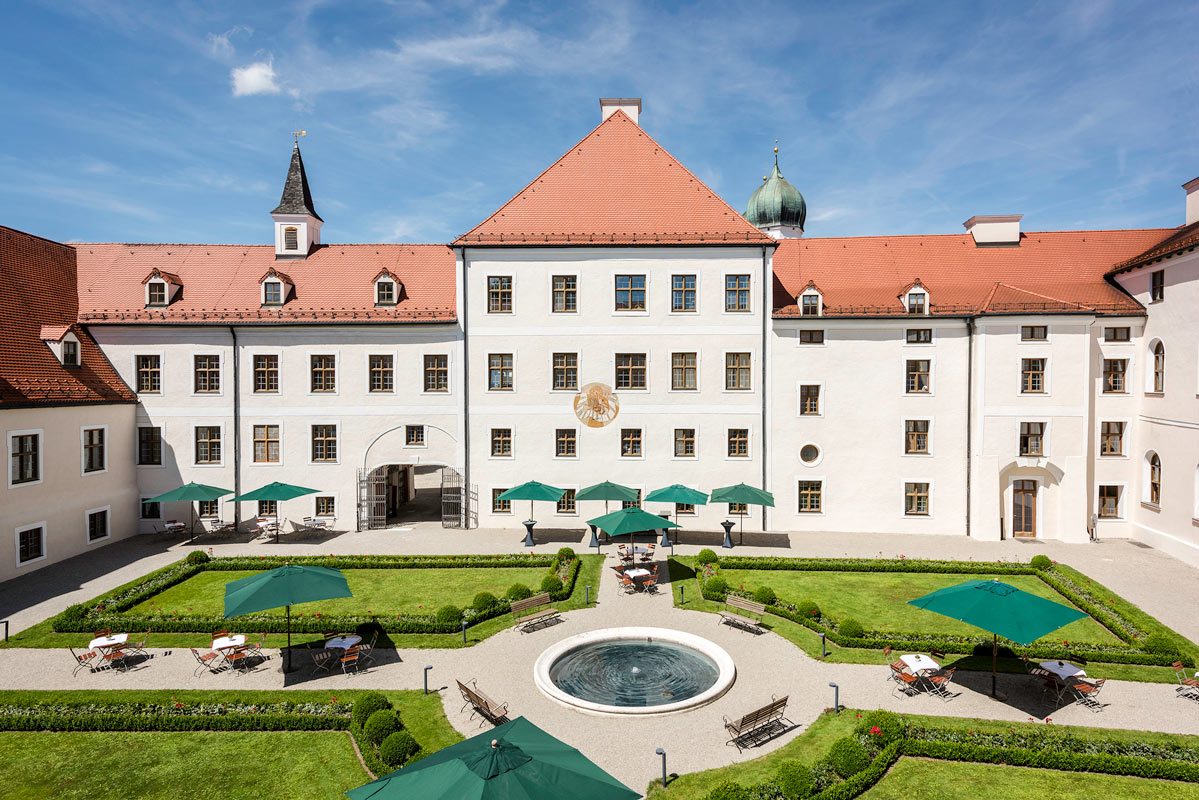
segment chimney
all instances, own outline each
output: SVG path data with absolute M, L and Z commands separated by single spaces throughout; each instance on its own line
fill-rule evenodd
M 605 120 L 618 110 L 622 111 L 631 118 L 634 124 L 638 124 L 638 120 L 641 109 L 641 98 L 600 98 L 601 114 L 601 121 Z
M 1009 215 L 973 216 L 962 224 L 971 233 L 977 246 L 1010 246 L 1019 244 L 1020 236 L 1020 224 L 1023 214 Z
M 1186 203 L 1185 224 L 1189 225 L 1199 221 L 1199 177 L 1198 177 L 1182 185 L 1186 193 Z

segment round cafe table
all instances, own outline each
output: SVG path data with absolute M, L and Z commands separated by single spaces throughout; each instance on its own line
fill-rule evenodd
M 351 635 L 342 637 L 334 637 L 326 642 L 325 647 L 330 648 L 347 649 L 358 644 L 362 641 L 362 637 L 357 635 Z
M 908 654 L 900 657 L 900 660 L 909 667 L 913 673 L 936 670 L 941 667 L 936 661 L 929 657 L 922 654 Z
M 1086 677 L 1086 672 L 1080 667 L 1067 661 L 1054 661 L 1041 662 L 1040 666 L 1064 681 L 1071 678 L 1082 677 Z
M 623 574 L 630 579 L 634 579 L 651 575 L 651 570 L 639 568 L 629 569 L 623 571 Z
M 128 638 L 128 633 L 119 633 L 92 639 L 88 646 L 88 650 L 101 649 L 107 649 L 117 645 L 126 643 Z
M 212 650 L 222 650 L 240 646 L 245 644 L 246 638 L 245 634 L 233 634 L 235 635 L 226 636 L 213 640 L 212 645 Z

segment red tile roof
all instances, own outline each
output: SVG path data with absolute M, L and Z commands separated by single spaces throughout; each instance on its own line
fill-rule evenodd
M 1103 278 L 1111 266 L 1162 240 L 1164 229 L 1138 230 L 1035 232 L 1023 233 L 1018 247 L 976 246 L 970 233 L 946 235 L 783 239 L 774 256 L 776 318 L 800 316 L 794 298 L 812 281 L 821 288 L 825 316 L 884 316 L 904 314 L 903 289 L 918 279 L 928 292 L 932 315 L 1087 311 L 1099 313 L 1143 313 L 1142 306 Z
M 1163 240 L 1153 245 L 1150 249 L 1113 267 L 1107 274 L 1114 275 L 1178 253 L 1184 250 L 1193 249 L 1199 245 L 1199 221 L 1171 230 L 1168 236 Z
M 74 324 L 78 309 L 75 290 L 76 272 L 75 253 L 72 247 L 0 226 L 0 296 L 5 302 L 5 311 L 0 316 L 0 407 L 55 406 L 97 403 L 136 402 L 135 396 L 122 381 L 90 336 Z M 80 367 L 67 368 L 61 364 L 42 338 L 59 341 L 69 329 L 80 340 Z
M 505 246 L 623 244 L 773 244 L 773 240 L 763 234 L 682 165 L 622 111 L 616 111 L 490 217 L 454 241 L 454 245 L 501 245 Z
M 217 323 L 368 322 L 413 323 L 447 323 L 456 321 L 455 298 L 455 256 L 447 245 L 374 244 L 320 245 L 306 258 L 277 263 L 272 245 L 106 244 L 77 244 L 79 320 L 88 324 L 122 322 Z M 141 280 L 153 267 L 177 275 L 183 287 L 169 306 L 147 309 Z M 286 278 L 294 286 L 285 305 L 262 308 L 259 280 L 271 270 L 282 277 L 279 267 L 286 268 Z M 398 305 L 376 308 L 373 279 L 385 266 L 402 284 Z

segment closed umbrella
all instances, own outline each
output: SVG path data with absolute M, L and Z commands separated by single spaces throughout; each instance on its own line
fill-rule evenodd
M 230 502 L 255 501 L 272 501 L 277 502 L 287 500 L 302 496 L 316 493 L 321 490 L 307 488 L 279 482 L 273 482 L 255 490 L 232 498 Z M 279 540 L 279 526 L 278 509 L 276 504 L 275 524 L 276 532 L 276 544 Z
M 636 502 L 639 498 L 639 493 L 636 489 L 608 481 L 579 489 L 576 495 L 576 501 L 601 500 L 605 501 L 605 514 L 608 514 L 608 501 Z M 600 543 L 596 537 L 595 526 L 591 526 L 592 534 L 592 540 L 588 546 L 598 548 Z
M 353 597 L 344 576 L 339 569 L 323 567 L 294 565 L 290 564 L 247 577 L 226 584 L 225 599 L 225 618 L 286 606 L 287 632 L 287 654 L 284 667 L 286 673 L 290 661 L 290 607 L 294 604 L 329 599 Z
M 507 490 L 500 495 L 498 499 L 510 501 L 515 500 L 530 500 L 530 514 L 529 519 L 526 523 L 526 532 L 525 546 L 531 547 L 535 544 L 532 537 L 533 517 L 533 502 L 539 500 L 556 502 L 565 494 L 565 490 L 535 481 L 530 481 Z
M 995 579 L 986 581 L 976 579 L 942 589 L 908 602 L 908 604 L 950 617 L 993 633 L 993 658 L 992 697 L 996 695 L 997 641 L 999 635 L 1014 642 L 1026 645 L 1070 623 L 1087 616 L 1084 612 L 1029 593 Z
M 774 506 L 773 493 L 742 483 L 733 486 L 723 487 L 713 490 L 710 497 L 710 503 L 722 502 L 746 505 Z M 744 512 L 740 512 L 739 528 L 740 532 L 739 543 L 743 543 L 743 524 Z M 731 546 L 731 541 L 726 546 Z
M 194 541 L 194 502 L 215 500 L 233 492 L 222 488 L 190 482 L 182 486 L 155 497 L 144 500 L 141 503 L 168 502 L 174 502 L 185 501 L 189 502 L 189 530 L 191 534 L 191 541 Z
M 708 501 L 708 494 L 680 484 L 674 484 L 663 488 L 652 491 L 645 497 L 646 501 L 676 503 L 675 521 L 677 522 L 677 504 L 706 505 Z M 667 544 L 668 540 L 664 534 L 662 545 Z
M 522 716 L 480 734 L 440 750 L 402 769 L 344 793 L 353 800 L 381 800 L 417 798 L 424 800 L 556 800 L 563 797 L 572 800 L 635 800 L 642 795 L 622 784 L 575 749 L 543 731 Z

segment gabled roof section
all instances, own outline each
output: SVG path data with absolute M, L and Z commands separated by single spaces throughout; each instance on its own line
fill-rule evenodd
M 647 245 L 710 244 L 774 245 L 774 240 L 757 230 L 621 111 L 616 111 L 491 216 L 453 242 L 455 246 L 472 245 L 505 246 L 630 244 Z
M 181 286 L 182 284 L 181 279 L 175 274 L 163 271 L 156 268 L 151 270 L 149 274 L 141 281 L 143 285 L 154 279 L 160 279 L 168 283 Z
M 1143 266 L 1151 262 L 1170 257 L 1185 250 L 1193 249 L 1199 245 L 1199 221 L 1174 230 L 1164 239 L 1156 244 L 1146 251 L 1122 263 L 1118 264 L 1106 274 L 1110 276 Z
M 269 279 L 276 279 L 288 284 L 294 285 L 294 282 L 289 275 L 272 267 L 270 267 L 263 276 L 258 281 L 259 285 Z
M 39 336 L 40 340 L 46 342 L 60 342 L 71 329 L 73 325 L 67 324 L 61 324 L 59 325 L 42 325 Z
M 280 203 L 271 213 L 290 214 L 309 214 L 319 221 L 324 222 L 322 218 L 316 213 L 311 196 L 302 159 L 297 141 L 294 146 L 291 160 Z

